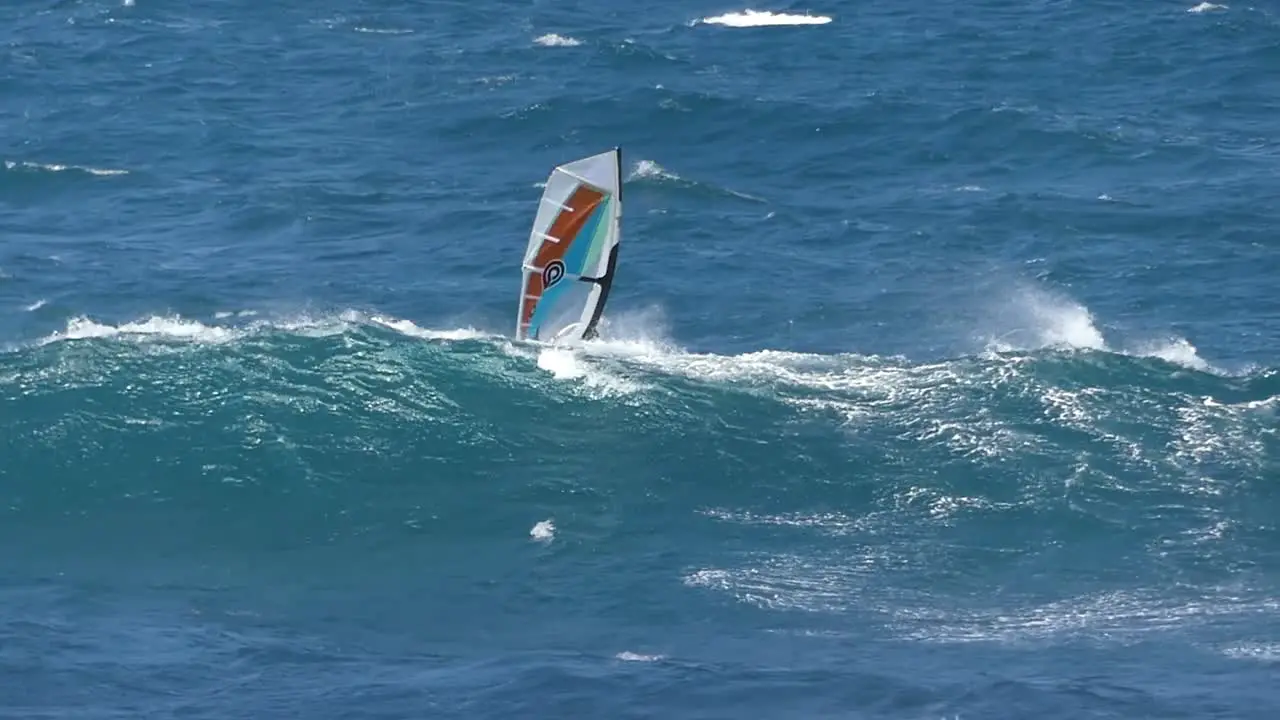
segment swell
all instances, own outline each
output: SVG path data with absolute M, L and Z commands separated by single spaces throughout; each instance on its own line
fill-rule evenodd
M 913 546 L 955 531 L 975 544 L 958 563 L 1003 547 L 1012 573 L 1020 554 L 1068 543 L 1083 560 L 1085 546 L 1134 557 L 1109 571 L 1167 578 L 1229 572 L 1276 552 L 1268 533 L 1280 498 L 1275 491 L 1277 372 L 1269 369 L 1232 376 L 1104 350 L 1008 351 L 927 363 L 890 358 L 763 351 L 732 356 L 686 352 L 647 340 L 608 340 L 580 352 L 536 351 L 475 331 L 429 332 L 407 321 L 353 314 L 325 320 L 214 325 L 164 318 L 115 327 L 81 321 L 62 334 L 0 354 L 0 399 L 4 404 L 5 533 L 13 543 L 39 537 L 44 550 L 141 549 L 165 536 L 167 555 L 331 544 L 398 543 L 414 535 L 480 537 L 534 524 L 528 509 L 548 502 L 588 514 L 607 498 L 628 498 L 671 524 L 671 534 L 703 533 L 687 513 L 720 513 L 726 518 L 845 518 L 817 526 L 860 528 L 887 543 Z M 1141 562 L 1160 546 L 1160 565 Z

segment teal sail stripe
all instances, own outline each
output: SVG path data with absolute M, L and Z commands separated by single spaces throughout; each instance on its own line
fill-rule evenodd
M 563 258 L 567 272 L 574 275 L 584 275 L 586 268 L 594 268 L 594 265 L 588 264 L 592 256 L 598 257 L 599 251 L 592 253 L 593 247 L 597 242 L 600 229 L 608 225 L 603 221 L 607 216 L 609 196 L 606 195 L 604 201 L 599 203 L 576 236 L 573 242 Z
M 597 210 L 589 227 L 584 228 L 583 233 L 588 241 L 587 248 L 587 254 L 582 264 L 583 274 L 596 274 L 601 254 L 611 225 L 614 197 L 608 194 Z

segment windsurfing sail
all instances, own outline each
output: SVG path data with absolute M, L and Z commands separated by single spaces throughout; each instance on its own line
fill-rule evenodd
M 571 344 L 594 337 L 610 290 L 616 266 L 621 222 L 621 148 L 615 149 L 558 166 L 550 174 L 539 202 L 522 265 L 522 280 L 517 322 L 516 339 L 559 344 Z

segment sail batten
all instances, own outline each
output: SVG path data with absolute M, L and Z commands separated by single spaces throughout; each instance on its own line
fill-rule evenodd
M 544 186 L 522 264 L 522 284 L 516 331 L 516 339 L 570 344 L 593 337 L 610 290 L 620 236 L 621 200 L 621 150 L 616 149 L 577 160 L 554 168 Z

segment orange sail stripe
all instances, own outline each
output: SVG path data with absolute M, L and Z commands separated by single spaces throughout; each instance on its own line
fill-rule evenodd
M 559 243 L 548 240 L 544 240 L 533 262 L 534 266 L 543 267 L 553 260 L 562 259 L 571 244 L 596 206 L 603 198 L 603 193 L 590 187 L 580 185 L 565 203 L 572 210 L 562 210 L 550 227 L 546 234 L 560 239 Z

